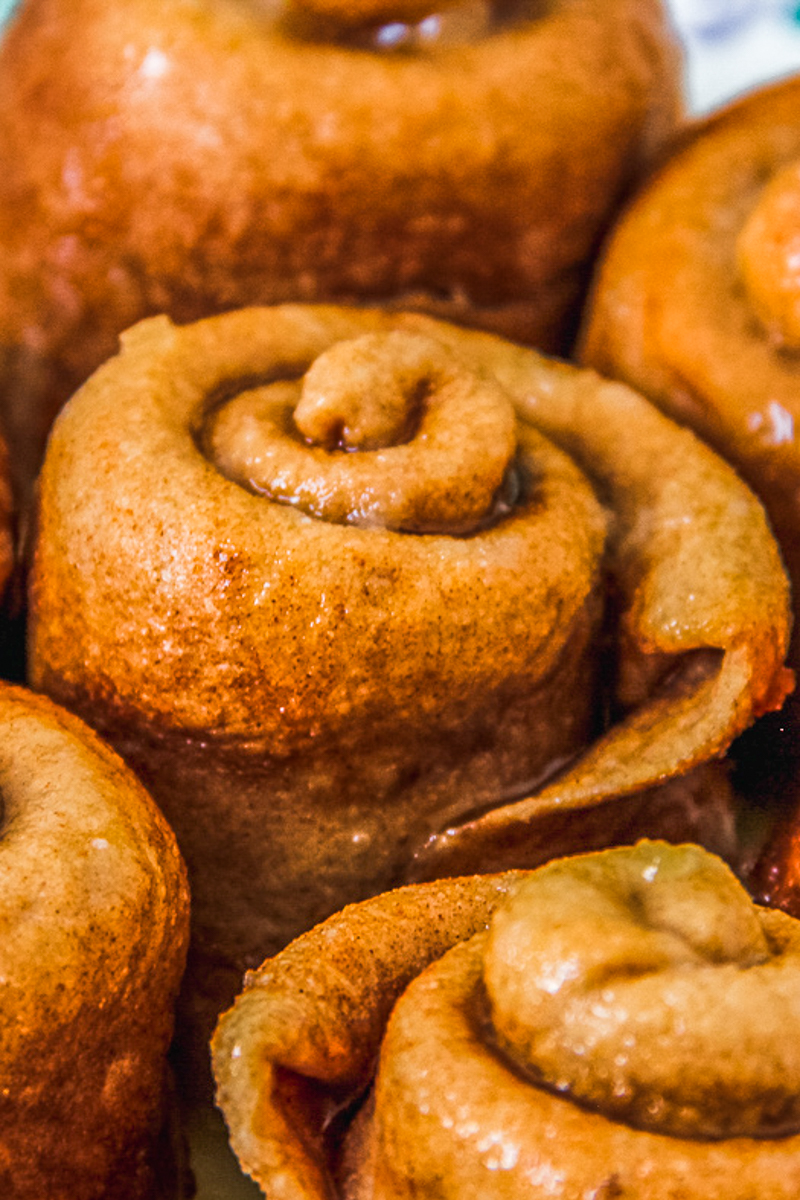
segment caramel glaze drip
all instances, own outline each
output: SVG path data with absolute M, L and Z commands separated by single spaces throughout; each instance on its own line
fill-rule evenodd
M 279 381 L 242 392 L 212 413 L 206 433 L 207 452 L 222 474 L 258 493 L 325 521 L 409 532 L 468 534 L 486 526 L 502 507 L 503 486 L 513 466 L 517 445 L 516 417 L 510 400 L 496 381 L 465 369 L 437 342 L 425 336 L 399 331 L 369 335 L 338 343 L 318 357 L 301 381 Z
M 795 349 L 800 348 L 800 161 L 779 172 L 764 188 L 738 238 L 737 249 L 740 272 L 751 307 L 775 344 Z
M 772 944 L 759 912 L 726 865 L 697 848 L 643 842 L 635 848 L 558 862 L 535 873 L 522 885 L 510 904 L 494 915 L 484 962 L 484 981 L 490 1005 L 493 1037 L 514 1064 L 534 1080 L 634 1127 L 686 1138 L 771 1137 L 800 1129 L 800 1059 L 785 1032 L 800 1015 L 800 965 L 795 954 Z

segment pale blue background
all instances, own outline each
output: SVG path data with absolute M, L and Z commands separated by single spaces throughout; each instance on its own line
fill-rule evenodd
M 667 0 L 686 46 L 687 97 L 692 111 L 703 113 L 759 83 L 800 70 L 800 0 Z

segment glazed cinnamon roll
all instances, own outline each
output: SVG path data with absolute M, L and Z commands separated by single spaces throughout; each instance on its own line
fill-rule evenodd
M 84 724 L 44 698 L 4 684 L 0 690 L 0 919 L 3 931 L 0 978 L 3 1032 L 0 1047 L 0 1193 L 14 1200 L 152 1200 L 156 1181 L 167 1187 L 157 1149 L 166 1103 L 166 1054 L 173 1026 L 173 1011 L 188 942 L 188 894 L 185 870 L 170 828 L 132 773 Z
M 100 0 L 26 0 L 11 19 L 0 47 L 0 156 L 5 165 L 0 182 L 0 393 L 19 478 L 26 482 L 38 465 L 47 429 L 59 405 L 117 348 L 118 333 L 146 315 L 165 312 L 182 323 L 245 304 L 302 300 L 386 303 L 423 310 L 555 349 L 571 332 L 589 258 L 621 195 L 675 126 L 680 110 L 679 54 L 660 0 L 475 0 L 349 4 L 334 0 L 120 0 L 111 8 Z
M 298 940 L 248 978 L 244 993 L 220 1022 L 213 1045 L 219 1100 L 241 1163 L 271 1198 L 377 1200 L 433 1195 L 461 1200 L 604 1196 L 748 1200 L 752 1196 L 791 1200 L 800 1185 L 800 1060 L 790 1031 L 800 1017 L 800 924 L 781 912 L 757 908 L 723 862 L 694 846 L 644 842 L 635 847 L 556 861 L 537 871 L 414 886 L 351 907 Z M 370 1086 L 370 1093 L 353 1120 L 354 1107 Z M 344 1124 L 344 1153 L 335 1151 Z M 336 1140 L 325 1133 L 339 1119 Z
M 194 900 L 193 992 L 206 1022 L 235 993 L 242 972 L 342 905 L 408 879 L 537 863 L 563 849 L 601 846 L 645 830 L 700 837 L 731 852 L 729 795 L 715 758 L 753 717 L 780 704 L 792 680 L 782 666 L 788 632 L 786 581 L 760 506 L 727 466 L 628 390 L 485 334 L 471 334 L 420 316 L 326 308 L 249 309 L 180 328 L 159 317 L 128 332 L 121 355 L 104 366 L 72 400 L 55 425 L 42 477 L 30 597 L 30 679 L 100 729 L 147 782 L 173 825 L 188 861 Z M 617 679 L 612 693 L 599 681 L 601 669 Z
M 795 590 L 800 586 L 800 443 L 797 432 L 800 361 L 798 354 L 798 233 L 800 221 L 800 78 L 793 78 L 754 93 L 701 124 L 639 194 L 613 234 L 600 268 L 582 346 L 583 361 L 642 390 L 669 414 L 692 427 L 733 463 L 763 499 L 780 543 Z M 788 785 L 795 791 L 800 764 L 797 750 L 800 713 L 794 705 L 786 737 L 780 727 L 768 751 L 761 750 L 760 759 L 785 762 L 784 776 L 768 786 Z M 795 639 L 791 662 L 800 662 L 800 643 Z

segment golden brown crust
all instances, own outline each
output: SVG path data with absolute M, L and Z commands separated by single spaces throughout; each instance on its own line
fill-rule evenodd
M 0 789 L 3 805 L 0 865 L 3 942 L 0 958 L 3 998 L 0 1115 L 0 1188 L 15 1200 L 65 1200 L 69 1198 L 147 1200 L 153 1193 L 155 1144 L 165 1113 L 165 1061 L 188 934 L 188 894 L 185 871 L 170 829 L 147 794 L 124 765 L 85 725 L 44 698 L 7 686 L 0 693 Z
M 788 942 L 777 944 L 772 927 L 725 864 L 696 847 L 643 842 L 632 848 L 551 863 L 521 883 L 512 901 L 495 913 L 481 959 L 491 1038 L 507 1060 L 525 1076 L 570 1096 L 577 1104 L 650 1133 L 709 1141 L 738 1137 L 768 1138 L 800 1132 L 800 1056 L 784 1033 L 800 1015 L 800 925 L 778 920 L 777 927 L 790 930 Z
M 273 1200 L 396 1200 L 434 1194 L 446 1200 L 516 1200 L 521 1196 L 622 1196 L 652 1200 L 790 1199 L 800 1183 L 797 1131 L 778 1138 L 741 1134 L 710 1139 L 699 1131 L 678 1136 L 641 1129 L 618 1112 L 612 1118 L 572 1097 L 566 1083 L 511 1065 L 495 1044 L 495 1019 L 486 1008 L 489 954 L 501 921 L 511 975 L 528 967 L 527 1000 L 538 992 L 544 1007 L 585 1001 L 590 1031 L 575 1061 L 595 1058 L 602 1089 L 603 1053 L 588 1036 L 605 1021 L 624 1041 L 610 1068 L 619 1083 L 629 1057 L 633 1074 L 622 1086 L 637 1093 L 637 1039 L 656 1022 L 661 1029 L 649 1059 L 644 1037 L 641 1058 L 678 1095 L 722 1078 L 733 1087 L 725 1113 L 740 1121 L 754 1095 L 773 1103 L 769 1070 L 797 1071 L 795 1047 L 782 1036 L 800 959 L 799 925 L 783 914 L 756 909 L 728 873 L 697 848 L 645 843 L 635 848 L 566 860 L 534 872 L 408 888 L 347 909 L 262 966 L 219 1026 L 213 1044 L 219 1098 L 241 1163 Z M 321 1124 L 343 1094 L 336 1085 L 364 1086 L 364 1064 L 381 1037 L 373 1092 L 347 1135 L 343 1162 L 321 1138 Z M 612 876 L 621 860 L 628 860 L 637 901 L 629 912 L 597 895 L 573 891 L 572 878 Z M 681 1067 L 681 1021 L 695 1041 L 694 1076 Z M 737 1021 L 746 1029 L 735 1054 L 717 1053 Z M 401 949 L 415 923 L 423 950 Z M 471 908 L 474 930 L 486 922 L 491 932 L 471 934 L 463 913 Z M 534 1054 L 546 1035 L 534 1019 Z M 560 1053 L 581 1040 L 572 1026 Z M 682 992 L 695 994 L 681 1009 Z M 618 1004 L 604 996 L 621 991 Z
M 245 991 L 217 1027 L 213 1045 L 218 1103 L 225 1114 L 235 1149 L 244 1168 L 280 1200 L 299 1197 L 328 1197 L 332 1192 L 329 1157 L 318 1121 L 367 1087 L 392 1006 L 412 978 L 453 945 L 483 929 L 496 904 L 513 888 L 516 872 L 504 875 L 476 877 L 407 887 L 349 907 L 291 944 L 280 955 L 248 976 Z M 315 1111 L 315 1084 L 323 1084 L 321 1111 Z
M 751 95 L 700 126 L 636 198 L 614 234 L 601 265 L 583 344 L 583 360 L 642 389 L 672 414 L 694 426 L 741 468 L 765 499 L 780 534 L 786 533 L 791 563 L 795 517 L 791 501 L 800 471 L 800 454 L 791 423 L 796 419 L 798 362 L 793 354 L 781 353 L 757 319 L 743 285 L 737 262 L 737 242 L 767 183 L 800 154 L 800 79 L 791 79 Z
M 775 253 L 784 255 L 784 275 L 791 279 L 791 242 L 775 227 L 786 219 L 786 173 L 800 155 L 800 79 L 794 77 L 748 96 L 700 125 L 638 195 L 612 237 L 600 267 L 582 345 L 582 360 L 641 389 L 669 414 L 692 427 L 733 462 L 764 501 L 796 590 L 800 577 L 800 442 L 797 435 L 800 359 L 776 324 L 791 322 L 791 285 L 783 297 L 775 293 Z M 767 755 L 787 754 L 790 774 L 797 771 L 796 753 L 779 731 Z M 760 292 L 771 278 L 772 298 L 766 306 Z M 800 642 L 796 636 L 790 656 L 793 664 L 800 660 Z M 795 730 L 799 717 L 795 700 L 790 723 Z M 773 266 L 754 261 L 766 251 Z M 753 284 L 756 273 L 761 275 L 757 296 Z M 770 231 L 763 228 L 764 213 L 769 216 Z M 758 218 L 759 204 L 769 205 Z
M 740 231 L 737 241 L 737 262 L 746 300 L 768 339 L 777 349 L 785 345 L 796 351 L 800 337 L 798 322 L 798 230 L 800 226 L 800 181 L 797 162 L 793 162 L 775 174 L 765 186 Z
M 725 464 L 627 390 L 498 340 L 416 316 L 344 309 L 288 307 L 238 312 L 179 329 L 161 317 L 127 333 L 124 350 L 88 382 L 56 422 L 40 487 L 39 532 L 31 580 L 31 669 L 33 681 L 105 731 L 153 791 L 174 825 L 193 874 L 195 947 L 193 992 L 210 1010 L 234 990 L 241 971 L 341 905 L 407 878 L 540 862 L 554 853 L 669 828 L 671 836 L 710 836 L 718 849 L 731 849 L 712 760 L 756 715 L 780 703 L 790 682 L 781 666 L 788 636 L 786 582 L 759 505 Z M 375 527 L 375 520 L 319 519 L 259 493 L 264 479 L 234 480 L 221 470 L 207 429 L 252 393 L 282 391 L 314 361 L 330 365 L 329 348 L 366 334 L 391 347 L 436 343 L 434 378 L 456 356 L 476 395 L 504 390 L 515 404 L 516 449 L 508 460 L 508 401 L 490 405 L 501 425 L 479 439 L 495 439 L 520 496 L 502 495 L 480 529 L 418 534 Z M 624 715 L 546 789 L 537 782 L 590 742 L 597 713 L 598 626 L 607 571 L 622 612 L 618 665 Z M 412 432 L 402 446 L 343 451 L 311 445 L 311 459 L 382 462 L 387 492 L 403 491 L 390 463 L 395 448 L 415 455 L 423 438 Z M 248 435 L 254 463 L 267 455 L 255 420 Z M 481 492 L 456 473 L 444 491 Z
M 144 316 L 164 311 L 183 322 L 236 306 L 298 299 L 386 302 L 489 328 L 552 348 L 561 345 L 583 283 L 585 264 L 620 195 L 675 124 L 679 102 L 677 51 L 659 0 L 555 0 L 533 5 L 533 18 L 504 22 L 474 43 L 395 55 L 294 36 L 256 0 L 121 0 L 111 12 L 104 0 L 29 0 L 12 19 L 0 47 L 0 152 L 6 165 L 0 185 L 0 353 L 4 417 L 12 435 L 18 472 L 29 478 L 56 409 L 99 363 L 115 352 L 119 332 Z
M 31 668 L 38 687 L 60 697 L 108 735 L 148 782 L 175 827 L 194 876 L 194 929 L 214 969 L 231 973 L 221 993 L 231 997 L 243 970 L 348 900 L 387 887 L 419 844 L 446 822 L 541 774 L 585 743 L 594 719 L 594 648 L 603 599 L 597 588 L 606 521 L 587 481 L 558 449 L 529 430 L 519 453 L 536 475 L 528 498 L 471 536 L 407 533 L 311 517 L 228 479 L 202 449 L 209 402 L 223 390 L 223 408 L 236 403 L 240 381 L 302 372 L 328 346 L 371 331 L 385 337 L 404 322 L 378 313 L 292 308 L 246 311 L 178 330 L 163 318 L 130 331 L 123 354 L 93 379 L 60 419 L 40 488 L 39 533 L 31 596 Z M 516 454 L 516 415 L 505 397 L 497 412 L 504 429 Z M 337 457 L 379 462 L 391 452 L 378 448 Z M 473 481 L 451 473 L 446 491 L 469 491 Z M 390 494 L 402 491 L 388 461 L 383 472 Z M 203 988 L 211 973 L 208 961 L 196 972 Z M 415 455 L 421 436 L 397 448 Z M 84 486 L 88 462 L 97 487 Z

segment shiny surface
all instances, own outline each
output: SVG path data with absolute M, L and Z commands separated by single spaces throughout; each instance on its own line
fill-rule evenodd
M 679 111 L 678 51 L 657 0 L 550 0 L 527 21 L 509 22 L 459 45 L 437 42 L 394 52 L 292 36 L 253 3 L 236 0 L 80 0 L 29 0 L 0 40 L 0 154 L 6 166 L 0 181 L 0 387 L 21 483 L 28 484 L 58 406 L 117 346 L 118 333 L 146 315 L 164 312 L 185 322 L 243 304 L 329 299 L 419 308 L 554 348 L 565 344 L 585 280 L 585 265 L 622 192 L 672 129 Z
M 787 585 L 760 506 L 725 464 L 629 390 L 503 341 L 412 315 L 291 306 L 239 312 L 183 328 L 159 317 L 129 331 L 122 353 L 96 374 L 57 421 L 41 481 L 38 535 L 31 578 L 31 672 L 37 684 L 85 714 L 136 764 L 176 828 L 193 878 L 195 935 L 189 1024 L 202 1032 L 239 985 L 244 970 L 350 899 L 382 890 L 400 878 L 540 861 L 566 849 L 605 844 L 655 826 L 730 847 L 729 789 L 714 760 L 754 717 L 780 703 L 791 681 L 782 667 L 788 633 Z M 494 525 L 471 536 L 405 534 L 316 520 L 236 484 L 213 468 L 200 437 L 208 412 L 260 378 L 296 378 L 335 343 L 396 330 L 433 337 L 472 373 L 491 377 L 512 396 L 532 486 Z M 614 718 L 596 736 L 598 649 L 610 652 L 598 626 L 608 574 L 620 607 Z
M 797 941 L 779 949 L 772 944 L 749 895 L 723 862 L 694 848 L 644 843 L 602 858 L 554 862 L 533 875 L 494 917 L 485 952 L 483 973 L 495 1043 L 525 1076 L 606 1116 L 658 1134 L 692 1138 L 769 1137 L 800 1133 L 800 1051 L 787 1030 L 800 1026 L 800 955 Z
M 520 440 L 511 399 L 492 378 L 473 374 L 434 340 L 411 332 L 396 331 L 340 342 L 318 357 L 297 385 L 285 382 L 243 392 L 218 407 L 203 438 L 217 467 L 228 477 L 267 497 L 322 520 L 368 528 L 417 533 L 467 535 L 487 527 L 495 516 L 504 481 L 515 465 Z
M 648 1067 L 661 1072 L 678 1105 L 693 1086 L 681 1061 L 681 1030 L 672 1008 L 682 974 L 693 984 L 719 986 L 720 1004 L 746 1026 L 754 1023 L 728 993 L 733 978 L 738 997 L 751 988 L 750 1005 L 769 1001 L 753 1042 L 741 1040 L 736 1054 L 717 1062 L 718 1039 L 728 1037 L 727 1014 L 715 1030 L 711 1005 L 683 1013 L 695 1042 L 694 1081 L 726 1073 L 727 1097 L 717 1097 L 718 1115 L 738 1122 L 755 1092 L 771 1104 L 771 1058 L 762 1054 L 769 1041 L 792 1071 L 798 1067 L 796 1048 L 784 1035 L 785 1021 L 770 1021 L 797 992 L 782 993 L 786 974 L 798 969 L 800 925 L 783 914 L 755 908 L 726 869 L 699 850 L 646 843 L 636 848 L 571 859 L 541 870 L 562 874 L 558 904 L 568 911 L 571 882 L 577 884 L 567 924 L 551 924 L 552 910 L 527 903 L 539 872 L 456 880 L 406 889 L 351 907 L 303 937 L 253 976 L 214 1038 L 218 1088 L 238 1152 L 271 1200 L 316 1200 L 338 1194 L 350 1200 L 401 1200 L 427 1194 L 451 1200 L 514 1200 L 527 1195 L 562 1199 L 618 1193 L 634 1200 L 768 1200 L 793 1200 L 800 1185 L 800 1137 L 668 1136 L 643 1130 L 617 1113 L 611 1120 L 551 1081 L 532 1078 L 497 1050 L 495 1026 L 485 1000 L 488 944 L 500 937 L 513 975 L 529 955 L 552 955 L 550 975 L 570 999 L 601 986 L 605 968 L 608 988 L 640 984 L 651 991 L 617 1007 L 619 1031 L 633 1062 L 640 1032 L 654 1015 L 663 1035 Z M 594 875 L 606 897 L 619 882 L 619 859 L 641 876 L 636 887 L 651 907 L 644 922 L 634 903 L 620 940 L 609 943 L 600 933 L 606 910 L 580 891 L 586 875 Z M 320 1129 L 327 1111 L 362 1088 L 377 1060 L 377 1081 L 346 1133 L 344 1155 L 333 1154 Z M 624 948 L 632 937 L 645 952 L 632 975 L 624 969 Z M 587 1044 L 586 1056 L 603 1088 L 603 1051 Z M 540 1031 L 535 1017 L 530 1038 L 536 1043 Z M 525 1021 L 511 995 L 510 1011 Z M 589 1008 L 605 1009 L 601 995 Z

